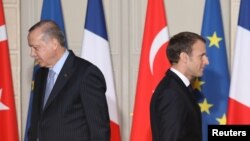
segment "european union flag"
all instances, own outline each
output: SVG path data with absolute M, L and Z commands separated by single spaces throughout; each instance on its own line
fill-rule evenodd
M 60 28 L 64 33 L 65 37 L 66 37 L 64 25 L 63 12 L 62 14 L 61 1 L 59 0 L 44 0 L 43 3 L 41 16 L 41 20 L 52 20 L 58 24 Z M 26 129 L 24 139 L 24 141 L 28 141 L 27 133 L 30 126 L 31 115 L 32 105 L 33 97 L 33 93 L 34 77 L 36 72 L 39 68 L 40 67 L 36 64 L 35 63 L 33 70 L 32 82 L 31 87 L 30 97 L 28 111 L 27 119 L 26 124 Z M 67 41 L 66 39 L 66 45 L 65 45 L 67 48 Z
M 66 38 L 66 35 L 64 25 L 64 21 L 61 5 L 61 0 L 44 0 L 43 3 L 41 16 L 41 20 L 52 20 L 57 23 L 60 28 L 64 33 L 64 34 Z M 66 48 L 67 46 L 67 39 L 66 41 Z
M 225 42 L 221 12 L 220 1 L 218 0 L 206 0 L 205 5 L 203 21 L 202 27 L 202 31 L 201 35 L 206 39 L 206 43 L 207 55 L 209 59 L 210 64 L 205 68 L 202 78 L 196 80 L 193 87 L 198 91 L 202 93 L 205 96 L 199 100 L 199 104 L 202 114 L 203 137 L 203 141 L 207 141 L 207 133 L 208 125 L 222 125 L 226 124 L 226 120 L 227 104 L 229 92 L 230 80 L 228 68 L 226 49 Z

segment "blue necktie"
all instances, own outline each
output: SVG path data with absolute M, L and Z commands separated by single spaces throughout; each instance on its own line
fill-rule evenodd
M 48 75 L 46 87 L 44 99 L 43 107 L 45 107 L 45 105 L 49 97 L 54 84 L 54 77 L 56 73 L 51 69 L 50 68 Z

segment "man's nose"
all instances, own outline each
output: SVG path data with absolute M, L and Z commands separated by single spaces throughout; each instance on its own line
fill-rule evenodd
M 36 55 L 36 54 L 33 48 L 31 48 L 30 55 L 30 56 L 34 58 Z

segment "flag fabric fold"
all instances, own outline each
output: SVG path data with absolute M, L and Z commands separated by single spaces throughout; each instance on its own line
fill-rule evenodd
M 106 96 L 108 104 L 110 118 L 111 132 L 111 141 L 119 141 L 121 140 L 120 135 L 120 126 L 118 114 L 116 98 L 116 94 L 113 76 L 112 65 L 110 53 L 110 49 L 108 41 L 108 37 L 107 33 L 106 28 L 105 16 L 103 7 L 102 0 L 88 0 L 86 16 L 85 20 L 84 35 L 82 46 L 82 48 L 81 57 L 91 62 L 97 66 L 101 71 L 103 74 L 105 78 L 107 87 Z
M 201 79 L 196 80 L 193 86 L 196 92 L 201 92 L 204 97 L 199 100 L 199 104 L 201 111 L 202 115 L 203 137 L 203 141 L 206 141 L 208 138 L 207 131 L 208 125 L 222 125 L 226 124 L 226 120 L 227 104 L 229 92 L 230 78 L 228 65 L 227 58 L 225 40 L 224 36 L 223 23 L 221 13 L 221 8 L 220 1 L 216 0 L 206 0 L 205 3 L 202 28 L 201 34 L 206 40 L 206 45 L 207 55 L 209 59 L 209 65 L 205 68 L 204 73 Z
M 18 132 L 18 128 L 16 112 L 15 101 L 13 86 L 11 68 L 10 62 L 9 51 L 7 36 L 4 12 L 2 0 L 0 0 L 0 65 L 0 116 L 0 140 L 3 141 L 18 141 L 19 139 Z
M 236 37 L 236 41 L 234 55 L 232 71 L 232 77 L 230 87 L 230 91 L 228 105 L 228 119 L 227 123 L 230 124 L 250 124 L 250 97 L 249 93 L 250 89 L 249 85 L 250 75 L 249 71 L 250 69 L 250 63 L 248 60 L 250 59 L 249 55 L 250 49 L 249 44 L 250 46 L 250 1 L 248 0 L 241 0 L 240 7 L 238 22 Z
M 166 18 L 164 4 L 163 0 L 148 0 L 147 10 L 143 37 L 141 53 L 139 70 L 137 84 L 133 116 L 132 126 L 130 140 L 133 141 L 152 141 L 152 135 L 150 121 L 150 100 L 155 88 L 159 82 L 163 77 L 166 71 L 170 66 L 170 65 L 166 56 L 166 50 L 169 38 Z
M 64 21 L 63 14 L 61 6 L 61 0 L 44 0 L 43 2 L 41 16 L 41 20 L 52 20 L 58 24 L 60 28 L 64 33 L 66 39 L 66 34 L 64 26 Z M 27 119 L 26 124 L 26 129 L 24 139 L 24 141 L 28 141 L 27 132 L 29 127 L 30 127 L 32 106 L 33 96 L 33 87 L 35 74 L 38 69 L 39 69 L 39 65 L 38 64 L 34 64 L 32 79 L 31 89 L 30 96 L 28 111 Z M 66 40 L 66 48 L 67 46 L 67 38 Z

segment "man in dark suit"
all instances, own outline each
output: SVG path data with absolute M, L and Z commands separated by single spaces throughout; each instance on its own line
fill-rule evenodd
M 65 48 L 65 37 L 63 33 L 55 22 L 46 20 L 37 23 L 29 29 L 28 42 L 31 49 L 31 55 L 39 65 L 40 67 L 35 76 L 34 91 L 34 97 L 32 105 L 31 124 L 28 133 L 28 137 L 29 141 L 106 141 L 110 141 L 110 123 L 106 98 L 105 94 L 106 90 L 106 85 L 104 77 L 101 72 L 96 66 L 85 60 L 75 56 L 73 52 Z M 50 86 L 48 82 L 53 82 L 54 84 L 50 93 L 47 91 Z M 49 71 L 53 73 L 53 76 L 48 76 Z
M 169 60 L 172 66 L 166 73 L 165 77 L 161 81 L 156 88 L 152 97 L 150 107 L 150 113 L 153 141 L 202 141 L 202 133 L 201 114 L 200 109 L 195 98 L 194 94 L 191 89 L 190 84 L 194 78 L 202 76 L 204 68 L 209 62 L 206 53 L 205 41 L 200 35 L 190 32 L 181 32 L 170 39 L 167 49 L 166 53 Z

